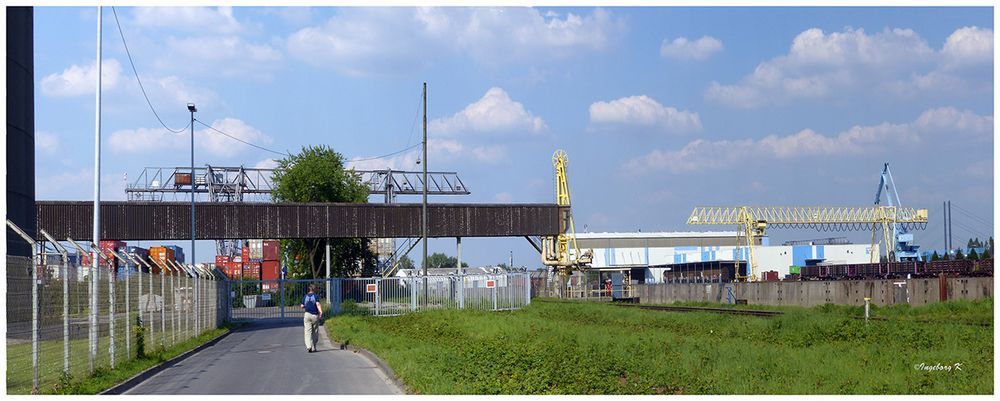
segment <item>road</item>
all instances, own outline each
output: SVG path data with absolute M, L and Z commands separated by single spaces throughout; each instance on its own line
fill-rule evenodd
M 158 373 L 124 393 L 129 395 L 146 394 L 399 394 L 403 393 L 374 363 L 359 353 L 334 348 L 322 328 L 316 353 L 308 353 L 303 342 L 303 330 L 301 320 L 287 320 L 283 322 L 275 319 L 260 321 L 243 326 L 217 343 Z

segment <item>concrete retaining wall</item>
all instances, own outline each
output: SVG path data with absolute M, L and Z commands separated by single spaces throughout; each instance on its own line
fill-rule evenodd
M 993 277 L 976 277 L 972 278 L 961 278 L 889 280 L 823 281 L 690 284 L 666 284 L 634 285 L 635 291 L 641 303 L 656 304 L 667 304 L 679 301 L 729 302 L 730 292 L 737 299 L 746 299 L 749 304 L 811 306 L 826 304 L 863 305 L 865 296 L 871 298 L 871 303 L 877 305 L 909 304 L 915 306 L 946 300 L 964 299 L 971 300 L 993 297 Z M 942 299 L 942 289 L 945 295 Z

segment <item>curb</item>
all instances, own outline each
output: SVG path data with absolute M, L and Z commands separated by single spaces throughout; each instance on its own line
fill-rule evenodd
M 235 331 L 233 328 L 226 332 L 207 342 L 164 362 L 149 368 L 141 372 L 125 381 L 102 392 L 97 395 L 120 395 L 153 376 L 158 373 L 172 366 L 198 352 L 215 344 Z
M 324 326 L 323 330 L 323 334 L 335 349 L 346 350 L 361 354 L 361 355 L 369 360 L 377 366 L 385 375 L 402 393 L 404 395 L 408 394 L 406 390 L 407 386 L 399 379 L 391 368 L 379 357 L 366 349 L 351 345 L 344 345 L 330 338 Z

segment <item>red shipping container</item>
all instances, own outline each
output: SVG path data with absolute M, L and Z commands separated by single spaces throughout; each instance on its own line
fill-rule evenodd
M 225 255 L 217 255 L 216 258 L 216 265 L 221 267 L 222 268 L 226 268 L 228 267 L 228 263 L 230 259 L 229 256 Z
M 118 251 L 119 249 L 126 248 L 126 243 L 121 241 L 113 240 L 105 240 L 99 242 L 99 248 L 103 256 L 107 258 L 109 262 L 112 269 L 116 269 L 119 263 L 118 259 L 114 256 L 110 254 L 110 251 Z
M 279 265 L 278 261 L 264 261 L 260 266 L 262 280 L 276 280 L 280 279 L 280 272 Z
M 245 246 L 244 246 L 241 253 L 242 260 L 247 262 L 250 261 L 250 252 L 249 247 Z
M 279 241 L 273 240 L 263 241 L 263 261 L 279 261 Z

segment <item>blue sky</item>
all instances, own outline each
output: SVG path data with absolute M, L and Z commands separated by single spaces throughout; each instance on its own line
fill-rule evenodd
M 472 196 L 431 199 L 436 202 L 554 202 L 553 152 L 566 149 L 577 231 L 664 231 L 693 229 L 684 224 L 693 207 L 720 205 L 871 205 L 883 162 L 890 162 L 904 205 L 931 209 L 931 225 L 916 237 L 926 249 L 942 247 L 940 203 L 949 199 L 969 214 L 955 213 L 955 243 L 993 233 L 993 8 L 694 8 L 672 7 L 640 8 L 144 8 L 118 7 L 117 12 L 140 77 L 163 120 L 173 129 L 187 125 L 186 102 L 198 103 L 198 118 L 232 135 L 272 149 L 294 151 L 308 144 L 328 144 L 349 158 L 362 159 L 394 152 L 420 142 L 419 102 L 421 83 L 428 82 L 429 168 L 459 172 Z M 38 199 L 90 199 L 92 194 L 96 9 L 35 7 L 36 190 Z M 166 132 L 147 108 L 126 56 L 110 7 L 104 8 L 103 199 L 124 199 L 123 172 L 133 178 L 145 167 L 189 164 L 189 136 Z M 196 164 L 257 166 L 276 156 L 201 129 L 196 131 Z M 476 266 L 506 261 L 512 250 L 517 265 L 537 266 L 538 256 L 523 239 L 469 239 L 463 240 L 463 258 Z M 359 168 L 417 169 L 416 149 L 386 158 L 351 163 Z M 790 239 L 827 237 L 829 233 L 771 230 L 772 243 Z M 454 240 L 432 240 L 431 250 L 454 254 Z M 209 260 L 213 246 L 199 243 L 199 261 Z M 865 242 L 864 233 L 848 235 Z

